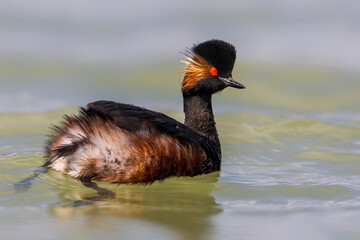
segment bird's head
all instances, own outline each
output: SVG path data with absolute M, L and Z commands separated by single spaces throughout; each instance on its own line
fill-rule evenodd
M 236 56 L 236 51 L 234 46 L 221 40 L 210 40 L 205 42 L 195 45 L 185 53 L 186 60 L 184 62 L 187 67 L 184 71 L 184 78 L 182 82 L 182 91 L 184 95 L 199 94 L 212 94 L 222 90 L 228 86 L 241 89 L 246 87 L 232 79 L 232 72 Z

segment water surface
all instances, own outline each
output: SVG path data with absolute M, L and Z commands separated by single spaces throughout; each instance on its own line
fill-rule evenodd
M 0 165 L 0 227 L 1 239 L 115 239 L 357 239 L 360 234 L 358 226 L 360 219 L 360 112 L 359 33 L 356 3 L 348 5 L 334 1 L 319 1 L 315 3 L 292 1 L 273 1 L 268 4 L 230 1 L 221 6 L 201 3 L 166 5 L 166 1 L 149 6 L 145 1 L 138 5 L 110 2 L 106 5 L 86 1 L 64 2 L 52 5 L 37 1 L 26 7 L 17 5 L 11 1 L 4 1 L 1 6 L 0 37 Z M 179 87 L 181 76 L 180 51 L 194 42 L 214 37 L 231 41 L 238 49 L 238 59 L 232 76 L 248 88 L 244 90 L 228 89 L 212 98 L 223 152 L 222 171 L 192 178 L 172 178 L 146 186 L 121 185 L 98 182 L 100 186 L 116 193 L 115 199 L 99 199 L 95 191 L 85 187 L 78 181 L 55 171 L 40 174 L 28 191 L 16 191 L 12 184 L 27 177 L 44 162 L 43 145 L 51 125 L 59 123 L 63 114 L 77 114 L 77 107 L 94 100 L 105 99 L 135 104 L 163 112 L 183 122 L 182 99 Z

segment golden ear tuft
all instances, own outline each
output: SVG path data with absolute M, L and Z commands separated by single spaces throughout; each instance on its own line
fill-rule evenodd
M 212 73 L 217 70 L 208 62 L 197 54 L 193 54 L 193 56 L 191 57 L 187 55 L 186 60 L 182 61 L 181 62 L 185 64 L 187 66 L 186 70 L 182 71 L 185 75 L 182 84 L 182 91 L 186 90 L 186 89 L 195 85 L 197 81 L 201 79 L 210 77 L 212 75 L 217 75 Z M 215 69 L 212 71 L 211 73 L 211 69 Z

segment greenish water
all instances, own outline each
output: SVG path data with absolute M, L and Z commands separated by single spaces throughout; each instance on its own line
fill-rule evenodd
M 220 3 L 205 1 L 83 1 L 50 1 L 32 0 L 30 5 L 11 0 L 1 0 L 0 10 L 0 239 L 5 239 L 185 239 L 359 239 L 360 205 L 360 54 L 359 1 L 320 0 L 316 1 L 247 1 L 226 0 Z M 43 145 L 51 125 L 59 122 L 64 114 L 77 113 L 77 106 L 83 106 L 92 101 L 103 99 L 135 104 L 165 113 L 179 120 L 183 120 L 180 86 L 182 68 L 179 53 L 196 42 L 216 38 L 231 42 L 237 49 L 237 60 L 232 77 L 247 86 L 245 90 L 227 89 L 212 99 L 223 152 L 222 170 L 218 173 L 190 178 L 172 178 L 147 186 L 121 185 L 98 182 L 100 186 L 116 193 L 115 199 L 99 199 L 96 192 L 83 186 L 78 181 L 55 171 L 40 174 L 28 191 L 16 191 L 12 184 L 27 177 L 43 163 Z
M 76 107 L 47 111 L 2 113 L 0 131 L 0 197 L 1 231 L 7 239 L 26 237 L 30 239 L 97 239 L 103 236 L 123 238 L 176 239 L 236 239 L 240 232 L 243 238 L 264 239 L 268 234 L 283 239 L 339 239 L 355 239 L 360 233 L 357 227 L 360 217 L 360 120 L 357 105 L 359 97 L 354 89 L 318 91 L 300 92 L 297 88 L 302 86 L 287 85 L 285 78 L 291 80 L 292 72 L 304 72 L 303 84 L 336 84 L 337 74 L 323 70 L 269 67 L 238 66 L 242 73 L 237 78 L 243 78 L 248 89 L 242 91 L 226 90 L 220 95 L 214 97 L 217 124 L 223 148 L 222 172 L 191 178 L 173 178 L 147 186 L 121 185 L 98 182 L 100 186 L 116 192 L 116 199 L 96 200 L 97 192 L 82 186 L 80 182 L 55 171 L 41 174 L 28 191 L 17 193 L 11 184 L 29 176 L 30 171 L 37 170 L 43 161 L 42 147 L 50 126 L 60 121 L 62 115 L 76 113 Z M 159 79 L 150 85 L 144 81 L 120 82 L 114 81 L 107 85 L 93 86 L 90 94 L 96 90 L 107 92 L 111 95 L 128 87 L 134 96 L 124 94 L 126 103 L 136 97 L 138 102 L 182 120 L 181 99 L 176 81 L 162 81 L 168 77 L 167 71 L 143 70 L 137 73 L 136 78 L 160 75 Z M 267 78 L 266 82 L 255 77 L 258 72 L 263 72 Z M 342 103 L 331 104 L 335 95 L 335 99 L 342 99 Z M 58 83 L 58 88 L 66 88 L 67 82 Z M 30 93 L 35 86 L 30 84 L 28 89 Z M 145 83 L 148 93 L 143 95 Z M 258 88 L 268 93 L 261 95 Z M 351 111 L 338 111 L 338 107 Z M 81 96 L 76 101 L 86 101 Z M 163 99 L 169 101 L 162 105 Z M 116 99 L 121 100 L 122 93 Z M 297 100 L 302 96 L 304 101 Z M 42 97 L 47 98 L 47 92 Z M 314 105 L 309 104 L 314 99 Z

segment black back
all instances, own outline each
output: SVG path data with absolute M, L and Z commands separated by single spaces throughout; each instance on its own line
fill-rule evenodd
M 149 130 L 156 130 L 163 134 L 168 134 L 176 138 L 183 143 L 189 143 L 203 148 L 209 158 L 214 162 L 220 164 L 219 146 L 215 143 L 203 136 L 197 133 L 188 127 L 174 119 L 160 113 L 136 106 L 108 101 L 103 100 L 90 103 L 87 106 L 89 111 L 95 110 L 101 115 L 103 114 L 111 118 L 118 127 L 130 131 L 137 131 L 143 129 L 144 127 L 152 129 Z

